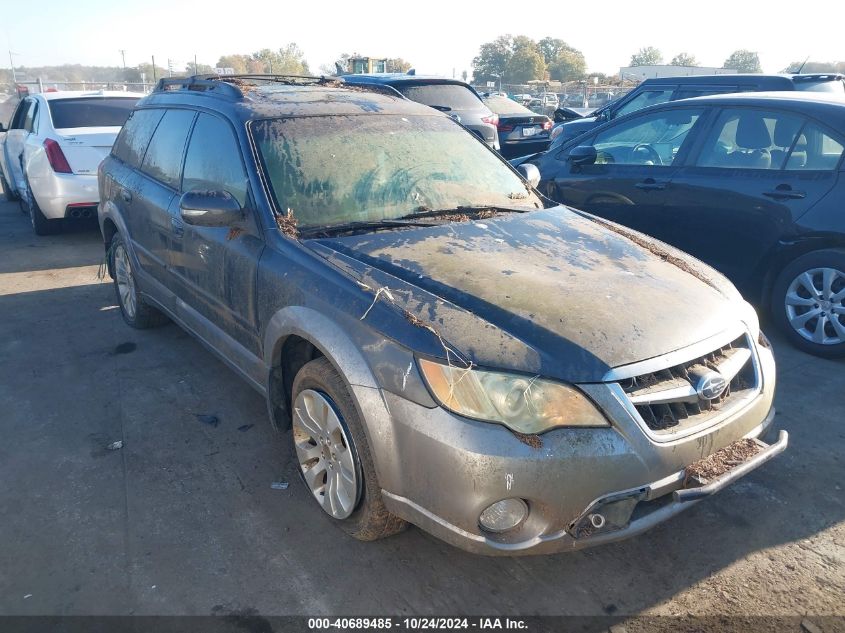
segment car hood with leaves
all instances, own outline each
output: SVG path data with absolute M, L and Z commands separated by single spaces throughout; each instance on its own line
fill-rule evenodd
M 384 289 L 374 305 L 403 312 L 412 324 L 429 326 L 449 345 L 477 365 L 538 374 L 570 381 L 599 381 L 610 368 L 658 356 L 714 335 L 734 325 L 742 299 L 730 283 L 702 263 L 662 243 L 635 232 L 563 207 L 524 213 L 504 213 L 489 219 L 310 240 L 304 243 L 352 276 L 371 294 Z M 384 334 L 420 352 L 419 348 L 396 328 Z M 378 325 L 377 315 L 367 315 Z

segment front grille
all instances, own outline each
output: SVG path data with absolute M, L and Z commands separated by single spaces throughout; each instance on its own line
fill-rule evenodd
M 672 433 L 699 425 L 727 410 L 755 393 L 759 388 L 759 378 L 753 356 L 753 348 L 745 334 L 706 355 L 672 367 L 622 380 L 620 384 L 646 426 L 656 433 Z M 696 389 L 704 377 L 712 376 L 717 371 L 728 383 L 721 394 L 711 399 L 701 396 Z

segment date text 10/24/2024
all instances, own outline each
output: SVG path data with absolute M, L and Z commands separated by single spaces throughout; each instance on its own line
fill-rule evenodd
M 524 620 L 517 618 L 483 617 L 468 618 L 456 617 L 405 617 L 401 618 L 381 617 L 368 618 L 364 617 L 354 617 L 350 618 L 308 618 L 308 630 L 404 630 L 408 631 L 437 630 L 527 630 L 528 626 Z

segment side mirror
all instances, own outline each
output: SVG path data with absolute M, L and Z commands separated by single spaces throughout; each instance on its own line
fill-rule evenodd
M 243 218 L 242 209 L 238 201 L 227 191 L 211 191 L 195 190 L 183 194 L 179 202 L 181 218 L 188 224 L 197 226 L 216 227 L 227 227 Z
M 537 187 L 541 179 L 541 175 L 537 166 L 531 163 L 524 163 L 517 166 L 517 170 L 530 185 L 535 188 Z
M 574 165 L 585 165 L 594 164 L 597 159 L 597 149 L 593 146 L 577 146 L 571 150 L 567 159 L 567 160 Z

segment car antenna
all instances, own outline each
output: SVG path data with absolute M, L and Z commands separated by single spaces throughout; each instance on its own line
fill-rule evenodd
M 796 74 L 800 74 L 809 59 L 809 56 L 807 56 L 807 57 L 801 65 L 796 72 Z

